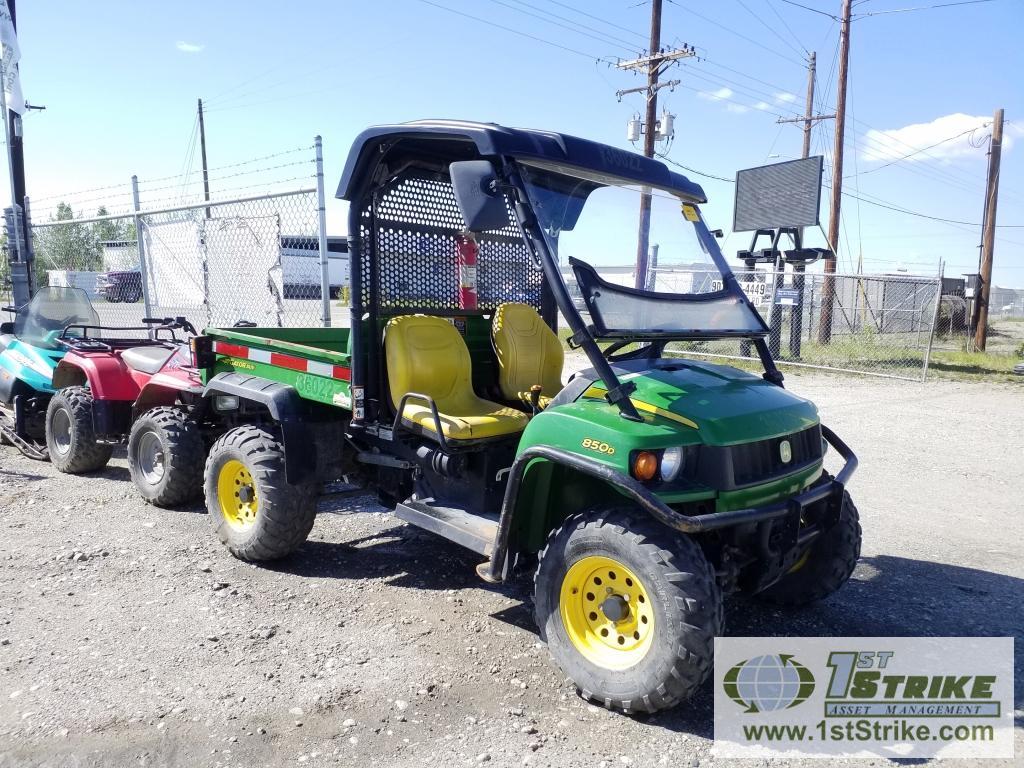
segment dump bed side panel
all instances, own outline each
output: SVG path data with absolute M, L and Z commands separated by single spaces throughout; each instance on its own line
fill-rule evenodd
M 347 409 L 351 409 L 350 382 L 350 354 L 312 345 L 316 343 L 334 347 L 347 345 L 349 329 L 267 329 L 247 328 L 243 329 L 207 329 L 206 334 L 213 338 L 214 366 L 206 371 L 206 380 L 220 373 L 240 372 L 288 385 L 294 388 L 301 397 L 317 402 Z M 272 336 L 289 336 L 288 340 Z

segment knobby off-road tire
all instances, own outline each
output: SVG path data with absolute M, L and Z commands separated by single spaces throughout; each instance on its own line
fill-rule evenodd
M 128 441 L 128 464 L 132 480 L 144 500 L 156 506 L 167 508 L 187 503 L 201 495 L 203 482 L 204 446 L 198 426 L 182 409 L 174 407 L 157 407 L 146 412 L 133 424 Z
M 806 605 L 831 595 L 846 583 L 852 574 L 860 555 L 862 535 L 858 512 L 848 492 L 844 492 L 840 520 L 834 527 L 813 542 L 807 554 L 801 557 L 793 568 L 778 581 L 755 596 L 760 599 L 778 605 L 795 607 Z
M 540 556 L 535 578 L 535 615 L 540 632 L 557 664 L 574 681 L 582 697 L 625 712 L 653 712 L 674 706 L 689 697 L 707 677 L 712 668 L 714 639 L 723 628 L 723 603 L 713 570 L 696 541 L 661 526 L 638 510 L 628 508 L 575 514 L 551 534 Z M 611 618 L 621 617 L 610 624 L 603 600 L 613 601 Z
M 53 396 L 48 404 L 45 423 L 46 441 L 51 462 L 57 470 L 64 473 L 77 474 L 99 470 L 107 464 L 111 456 L 113 446 L 96 442 L 93 421 L 93 400 L 90 390 L 83 386 L 63 388 Z
M 284 557 L 299 547 L 310 534 L 316 514 L 316 486 L 311 484 L 297 486 L 286 483 L 284 448 L 274 434 L 265 428 L 247 425 L 235 428 L 223 435 L 212 447 L 206 462 L 204 487 L 206 503 L 212 525 L 219 539 L 234 556 L 247 561 L 264 561 Z

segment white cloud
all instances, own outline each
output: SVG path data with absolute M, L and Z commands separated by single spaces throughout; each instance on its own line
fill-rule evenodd
M 713 92 L 699 91 L 697 97 L 712 101 L 720 101 L 728 99 L 732 97 L 734 92 L 729 87 L 723 87 Z
M 197 53 L 203 51 L 206 45 L 192 43 L 180 40 L 176 44 L 176 48 L 180 51 L 186 53 Z
M 774 94 L 775 101 L 778 103 L 790 103 L 795 102 L 797 98 L 794 94 L 787 92 L 779 92 Z
M 869 162 L 891 161 L 905 157 L 907 162 L 941 161 L 946 163 L 961 157 L 979 157 L 984 154 L 984 150 L 971 144 L 981 142 L 990 130 L 985 126 L 991 123 L 991 116 L 973 116 L 961 113 L 955 113 L 934 119 L 930 122 L 913 124 L 890 130 L 869 130 L 865 135 L 865 141 L 861 154 L 862 159 Z M 1011 135 L 1004 135 L 1003 147 L 1008 151 L 1014 140 Z
M 747 112 L 751 109 L 748 106 L 736 103 L 730 103 L 732 102 L 726 104 L 726 110 L 733 113 L 742 114 Z
M 770 109 L 771 105 L 764 101 L 760 101 L 754 105 L 754 109 L 760 110 L 762 111 Z

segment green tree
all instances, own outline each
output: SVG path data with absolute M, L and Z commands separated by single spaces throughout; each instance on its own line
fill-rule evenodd
M 107 221 L 98 222 L 93 225 L 95 236 L 98 244 L 115 241 L 136 240 L 134 222 L 129 218 L 124 218 Z M 101 206 L 96 213 L 96 217 L 104 217 L 110 215 L 106 206 Z
M 69 204 L 62 202 L 58 205 L 55 216 L 44 226 L 37 226 L 33 228 L 37 275 L 40 279 L 38 285 L 48 285 L 46 270 L 101 271 L 102 267 L 102 258 L 94 229 L 88 225 L 75 222 L 74 212 Z

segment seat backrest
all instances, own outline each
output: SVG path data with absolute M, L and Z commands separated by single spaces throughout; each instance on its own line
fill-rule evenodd
M 517 400 L 526 397 L 533 385 L 541 384 L 543 396 L 552 397 L 562 388 L 561 376 L 564 360 L 564 350 L 556 334 L 547 326 L 534 308 L 524 303 L 504 303 L 497 308 L 492 321 L 492 338 L 499 366 L 499 383 L 502 394 L 507 400 Z
M 452 323 L 442 318 L 423 315 L 407 315 L 391 318 L 385 329 L 385 352 L 390 393 L 393 404 L 397 409 L 403 395 L 409 392 L 425 394 L 440 402 L 467 392 L 472 393 L 472 372 L 471 359 L 464 340 Z

